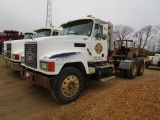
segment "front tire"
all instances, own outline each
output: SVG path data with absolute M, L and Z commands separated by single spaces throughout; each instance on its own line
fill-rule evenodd
M 56 78 L 52 80 L 51 85 L 51 93 L 54 99 L 58 102 L 62 104 L 66 104 L 76 100 L 80 95 L 83 89 L 84 85 L 84 79 L 82 73 L 77 69 L 72 67 L 68 67 L 66 68 L 65 68 L 61 71 L 59 75 L 55 77 Z

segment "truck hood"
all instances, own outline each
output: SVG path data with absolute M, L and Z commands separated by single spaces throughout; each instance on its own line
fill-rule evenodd
M 39 71 L 39 62 L 42 61 L 46 61 L 51 60 L 55 61 L 56 59 L 56 64 L 60 64 L 62 65 L 66 63 L 74 62 L 78 62 L 83 61 L 83 64 L 87 65 L 88 54 L 85 54 L 89 52 L 87 50 L 88 46 L 89 38 L 88 36 L 81 36 L 72 35 L 68 36 L 57 36 L 45 38 L 40 38 L 35 40 L 31 42 L 26 42 L 27 47 L 25 48 L 26 50 L 24 53 L 25 58 L 29 60 L 31 56 L 32 58 L 33 63 L 37 62 L 37 68 L 33 70 Z M 36 48 L 36 52 L 35 50 Z M 28 67 L 30 67 L 29 65 Z M 74 56 L 76 57 L 73 57 Z
M 87 45 L 88 41 L 88 36 L 81 36 L 72 35 L 68 36 L 57 36 L 45 38 L 40 38 L 32 42 L 36 42 L 37 43 L 37 47 L 38 55 L 40 58 L 49 57 L 55 54 L 64 53 L 68 52 L 77 51 L 82 52 L 87 50 L 88 44 Z
M 11 41 L 11 47 L 12 45 L 11 49 L 11 53 L 14 54 L 20 54 L 24 52 L 24 46 L 25 42 L 30 41 L 34 41 L 31 39 L 25 39 L 23 40 L 17 40 Z

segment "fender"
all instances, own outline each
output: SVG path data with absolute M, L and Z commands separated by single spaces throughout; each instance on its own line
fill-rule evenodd
M 60 71 L 65 64 L 72 63 L 81 62 L 83 64 L 87 74 L 88 72 L 88 68 L 87 59 L 85 55 L 82 51 L 64 51 L 62 52 L 63 51 L 59 52 L 53 54 L 49 53 L 43 56 L 40 57 L 44 59 L 40 59 L 40 61 L 54 61 L 55 63 L 55 72 L 53 73 L 52 71 L 52 73 L 45 71 L 46 74 L 56 74 L 54 75 L 59 74 Z M 43 72 L 44 74 L 44 71 Z
M 119 65 L 119 69 L 123 69 L 130 70 L 131 65 L 132 61 L 133 60 L 123 60 L 125 61 L 121 61 Z

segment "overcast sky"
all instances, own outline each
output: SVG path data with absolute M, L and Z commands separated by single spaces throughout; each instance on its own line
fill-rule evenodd
M 94 17 L 99 18 L 105 21 L 109 21 L 116 25 L 118 24 L 129 25 L 135 29 L 135 30 L 139 30 L 141 28 L 146 25 L 160 25 L 160 0 L 52 0 L 52 21 L 53 25 L 58 27 L 63 23 L 69 21 L 67 20 L 72 20 L 85 17 L 88 15 L 93 15 Z M 37 29 L 41 27 L 45 27 L 46 22 L 47 0 L 0 0 L 0 33 L 4 30 L 9 29 L 18 30 L 24 32 L 31 31 Z

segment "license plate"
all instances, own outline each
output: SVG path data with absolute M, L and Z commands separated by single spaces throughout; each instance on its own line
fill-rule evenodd
M 30 73 L 26 72 L 26 77 L 30 77 Z

